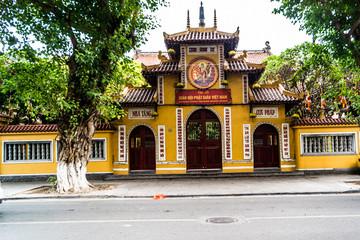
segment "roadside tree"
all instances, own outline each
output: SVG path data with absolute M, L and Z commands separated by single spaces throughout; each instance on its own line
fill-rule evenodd
M 166 5 L 165 0 L 73 0 L 69 1 L 63 0 L 54 1 L 46 0 L 2 0 L 0 4 L 0 41 L 8 47 L 3 50 L 9 61 L 1 67 L 2 73 L 3 91 L 12 96 L 17 101 L 24 101 L 28 109 L 35 115 L 40 112 L 48 118 L 56 121 L 59 134 L 60 151 L 57 172 L 57 191 L 62 192 L 72 191 L 79 192 L 88 190 L 91 186 L 86 177 L 86 171 L 91 149 L 91 142 L 96 126 L 101 114 L 111 118 L 120 116 L 122 110 L 111 96 L 117 91 L 119 86 L 131 78 L 135 79 L 140 77 L 140 72 L 135 64 L 125 54 L 146 41 L 146 36 L 147 31 L 156 27 L 157 23 L 152 13 L 157 10 L 160 5 Z M 40 44 L 34 48 L 34 42 Z

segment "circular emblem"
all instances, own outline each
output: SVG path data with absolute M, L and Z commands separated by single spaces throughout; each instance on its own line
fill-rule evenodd
M 214 61 L 208 58 L 202 57 L 198 57 L 200 58 L 193 59 L 190 63 L 187 70 L 188 79 L 189 81 L 194 87 L 204 89 L 209 88 L 215 84 L 218 78 L 218 69 Z

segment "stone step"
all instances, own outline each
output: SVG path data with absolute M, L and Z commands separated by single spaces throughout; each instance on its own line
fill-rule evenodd
M 128 175 L 108 175 L 103 179 L 108 181 L 115 180 L 130 180 L 153 179 L 178 179 L 201 178 L 225 178 L 246 177 L 271 177 L 294 176 L 303 176 L 304 172 L 300 171 L 288 172 L 284 172 L 276 171 L 278 172 L 270 171 L 250 172 L 236 173 L 232 173 L 210 172 L 206 171 L 202 172 L 198 171 L 191 171 L 185 174 L 148 174 L 146 173 L 142 174 L 138 173 L 135 174 L 131 173 Z

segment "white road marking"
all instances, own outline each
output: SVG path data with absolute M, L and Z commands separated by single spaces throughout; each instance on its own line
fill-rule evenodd
M 93 223 L 126 223 L 124 226 L 128 227 L 133 225 L 128 224 L 130 223 L 155 222 L 202 222 L 202 219 L 121 219 L 107 220 L 75 220 L 53 221 L 46 221 L 24 222 L 0 222 L 0 225 L 35 225 L 42 224 L 40 225 L 61 224 L 81 224 L 86 223 L 84 224 Z M 346 218 L 360 218 L 360 215 L 313 215 L 315 216 L 307 215 L 302 216 L 284 216 L 262 217 L 241 217 L 241 219 L 246 221 L 263 220 L 271 220 L 292 219 L 317 219 Z
M 285 219 L 307 219 L 326 218 L 360 218 L 360 215 L 315 215 L 313 216 L 309 215 L 305 215 L 303 216 L 283 216 L 265 217 L 254 217 L 246 218 L 246 220 L 268 220 Z
M 105 220 L 74 220 L 54 221 L 44 221 L 24 222 L 0 222 L 0 225 L 29 225 L 48 224 L 61 224 L 92 223 L 126 223 L 147 222 L 196 222 L 199 220 L 195 219 L 121 219 L 107 220 L 103 219 Z

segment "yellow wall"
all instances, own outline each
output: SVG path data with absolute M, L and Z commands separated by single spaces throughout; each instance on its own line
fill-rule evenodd
M 57 163 L 56 160 L 56 143 L 55 139 L 58 133 L 52 132 L 40 133 L 24 133 L 0 134 L 0 142 L 1 146 L 0 151 L 1 160 L 0 165 L 0 175 L 27 175 L 50 174 L 56 174 Z M 32 140 L 49 140 L 53 141 L 52 148 L 53 155 L 52 162 L 40 162 L 18 163 L 4 163 L 3 158 L 3 145 L 4 141 L 29 141 Z M 105 138 L 106 142 L 107 150 L 106 161 L 90 161 L 88 165 L 87 172 L 90 173 L 112 173 L 112 161 L 114 153 L 112 142 L 113 135 L 115 135 L 115 131 L 99 131 L 95 133 L 94 138 Z
M 340 168 L 355 168 L 360 167 L 359 161 L 360 157 L 359 152 L 359 133 L 360 128 L 356 125 L 348 126 L 345 125 L 341 126 L 300 126 L 294 127 L 295 133 L 295 137 L 294 139 L 296 148 L 295 150 L 296 162 L 298 171 L 299 170 L 333 169 Z M 338 155 L 316 156 L 302 156 L 300 147 L 300 134 L 305 133 L 312 133 L 310 134 L 319 133 L 345 133 L 348 132 L 356 132 L 357 154 L 353 155 Z
M 285 106 L 261 105 L 257 107 L 279 107 L 279 118 L 257 118 L 253 119 L 249 117 L 250 109 L 250 105 L 239 104 L 237 105 L 221 105 L 207 106 L 206 108 L 211 110 L 217 114 L 221 123 L 224 124 L 224 107 L 231 107 L 232 137 L 232 160 L 223 160 L 223 172 L 246 172 L 253 171 L 253 162 L 244 159 L 243 144 L 243 124 L 250 124 L 252 134 L 255 127 L 264 124 L 271 124 L 276 127 L 279 132 L 279 140 L 281 137 L 281 128 L 282 123 L 291 123 L 291 119 L 285 118 Z M 158 125 L 165 125 L 166 153 L 166 162 L 157 162 L 157 168 L 166 169 L 168 170 L 158 170 L 155 172 L 164 174 L 175 173 L 186 173 L 186 162 L 177 162 L 176 137 L 176 108 L 183 108 L 183 126 L 186 130 L 186 120 L 195 110 L 203 108 L 198 106 L 187 106 L 165 105 L 163 106 L 158 106 L 157 111 L 160 115 L 152 119 L 130 119 L 126 116 L 115 124 L 119 125 L 126 125 L 126 130 L 127 142 L 132 129 L 136 126 L 141 125 L 146 125 L 153 129 L 157 139 L 158 133 Z M 282 171 L 291 171 L 295 170 L 294 153 L 294 142 L 290 142 L 290 160 L 280 162 Z M 129 164 L 129 149 L 127 149 L 127 163 L 118 163 L 118 159 L 115 154 L 115 164 L 114 169 L 118 169 L 118 171 L 114 170 L 114 174 L 128 174 Z M 165 82 L 168 88 L 173 87 L 174 79 L 165 75 Z M 294 133 L 290 127 L 290 141 L 294 140 Z M 167 101 L 167 96 L 174 100 L 174 96 L 169 96 L 165 95 L 165 104 Z M 282 146 L 279 141 L 279 155 L 281 160 L 281 155 L 280 150 Z M 224 138 L 222 138 L 222 148 L 224 145 Z M 222 125 L 222 131 L 224 134 L 224 125 Z M 175 90 L 171 91 L 167 91 L 167 94 Z M 129 107 L 124 110 L 128 111 Z M 186 146 L 186 142 L 183 144 Z M 287 165 L 292 167 L 286 167 Z

